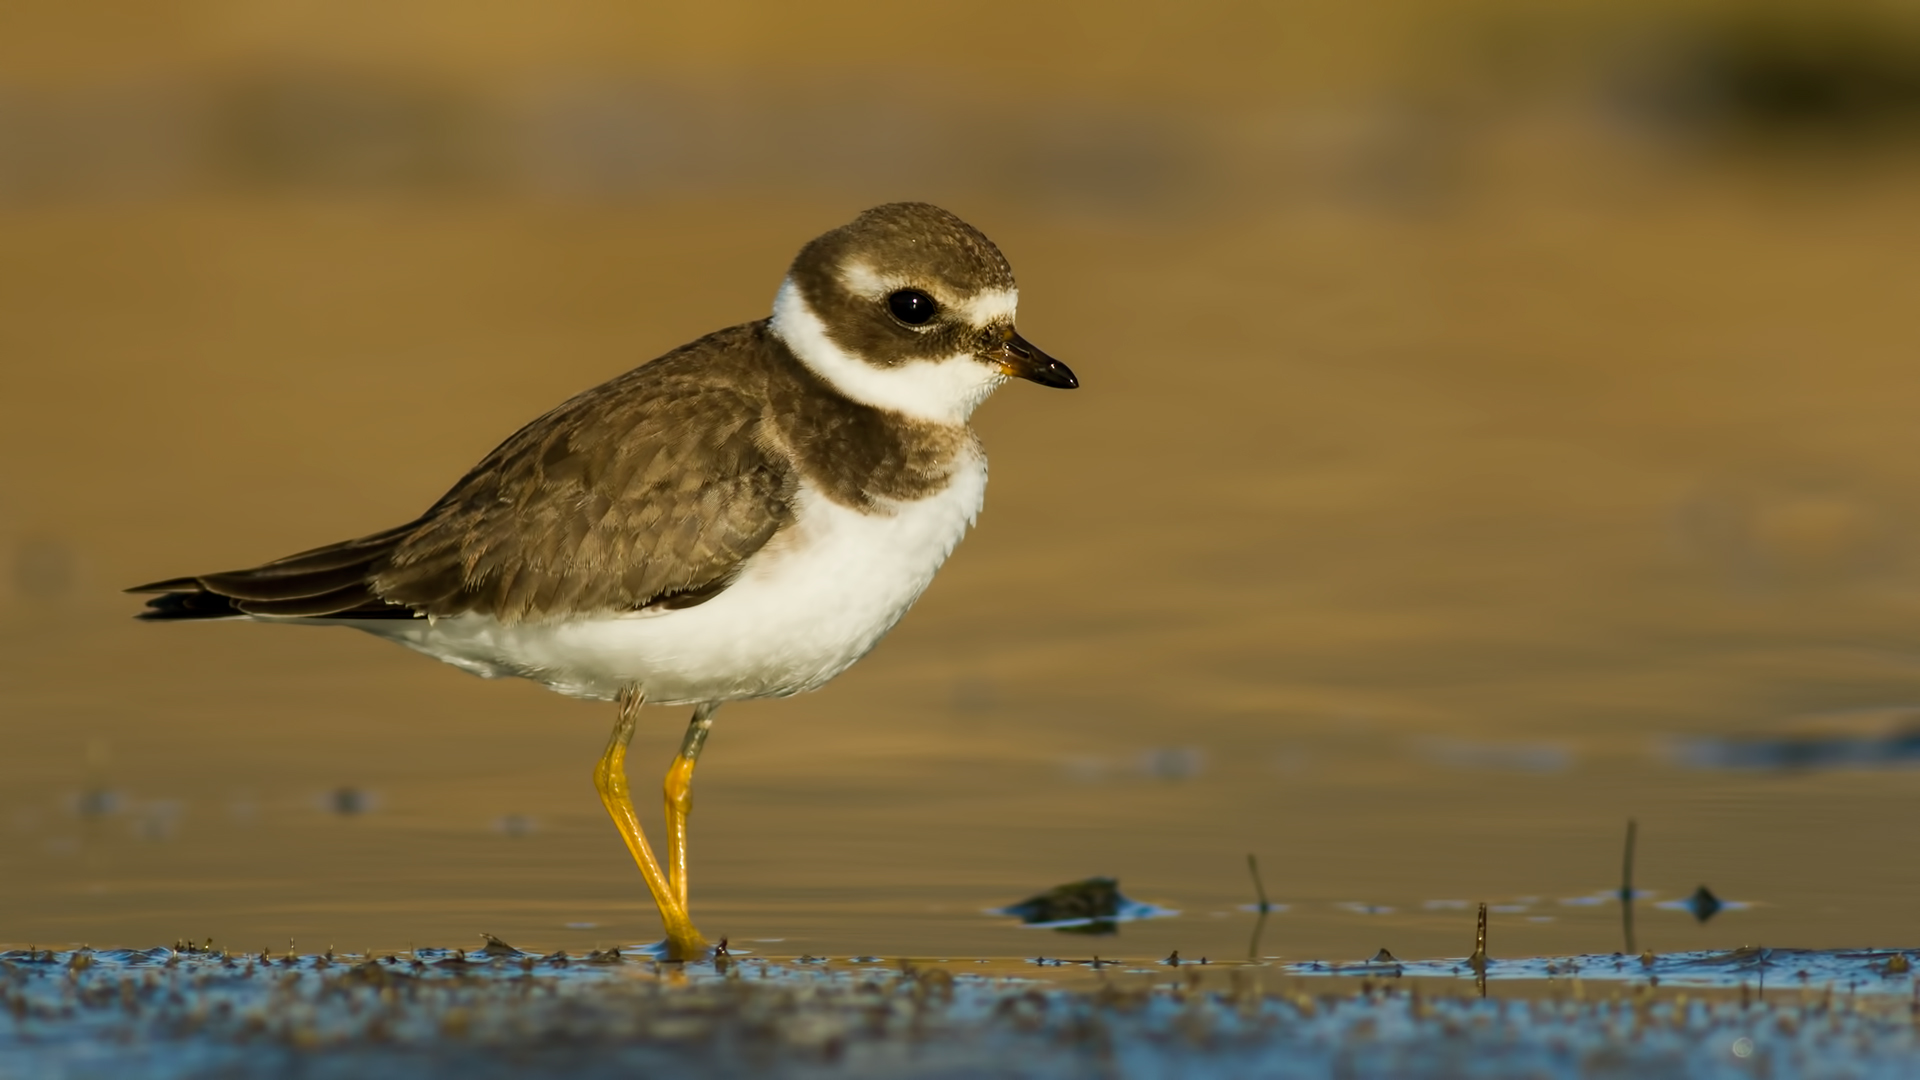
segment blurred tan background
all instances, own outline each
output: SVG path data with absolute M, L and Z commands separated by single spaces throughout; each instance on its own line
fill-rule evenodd
M 1669 911 L 1642 920 L 1645 944 L 1910 944 L 1915 870 L 1898 855 L 1915 825 L 1920 712 L 1920 373 L 1920 14 L 1898 3 L 997 4 L 38 3 L 0 7 L 0 941 L 142 945 L 211 934 L 224 943 L 458 944 L 479 929 L 550 949 L 640 940 L 655 932 L 638 883 L 586 780 L 611 714 L 518 684 L 488 684 L 353 633 L 242 625 L 137 626 L 123 585 L 250 563 L 410 519 L 500 437 L 568 395 L 718 326 L 760 317 L 798 245 L 879 200 L 938 200 L 993 235 L 1021 275 L 1023 332 L 1082 375 L 1074 395 L 1009 386 L 977 418 L 995 464 L 987 514 L 917 610 L 873 656 L 820 695 L 725 709 L 700 778 L 694 885 L 704 927 L 780 952 L 1035 954 L 1085 948 L 986 919 L 979 910 L 1090 873 L 1186 914 L 1130 928 L 1098 952 L 1244 952 L 1247 851 L 1291 910 L 1268 926 L 1265 951 L 1295 956 L 1464 954 L 1471 928 L 1452 900 L 1493 899 L 1512 951 L 1614 949 L 1613 908 L 1573 901 L 1614 885 L 1624 818 L 1642 821 L 1642 884 L 1671 899 L 1702 883 L 1753 906 L 1700 927 Z M 666 763 L 683 718 L 661 712 L 633 756 L 637 791 Z

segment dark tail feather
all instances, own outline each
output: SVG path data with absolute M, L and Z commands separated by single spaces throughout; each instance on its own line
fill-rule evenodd
M 129 593 L 159 593 L 138 617 L 147 620 L 211 619 L 255 615 L 287 617 L 410 618 L 415 614 L 407 607 L 388 603 L 374 594 L 370 583 L 391 550 L 411 527 L 404 526 L 377 534 L 293 555 L 252 569 L 165 580 L 129 589 Z
M 194 620 L 238 617 L 243 614 L 229 598 L 201 591 L 177 591 L 154 597 L 146 602 L 146 609 L 135 617 L 144 621 Z M 153 591 L 149 586 L 130 591 Z
M 181 591 L 194 591 L 200 588 L 198 580 L 191 577 L 181 577 L 129 588 L 123 591 L 130 594 L 163 593 Z
M 341 567 L 289 573 L 265 569 L 211 574 L 198 577 L 198 583 L 206 590 L 241 601 L 281 602 L 333 596 L 343 590 L 360 590 L 364 595 L 367 582 L 373 572 L 370 564 L 376 560 L 370 557 Z

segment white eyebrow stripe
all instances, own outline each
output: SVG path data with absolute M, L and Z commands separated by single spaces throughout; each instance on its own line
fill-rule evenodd
M 951 293 L 936 285 L 919 285 L 910 281 L 889 278 L 880 274 L 864 261 L 854 261 L 843 267 L 839 275 L 842 284 L 854 295 L 877 301 L 894 291 L 903 288 L 925 288 L 944 306 L 957 312 L 963 321 L 977 329 L 1013 321 L 1018 301 L 1018 288 L 987 289 L 967 299 L 958 299 Z
M 864 298 L 877 300 L 900 287 L 900 283 L 882 277 L 865 261 L 855 261 L 844 267 L 840 275 L 841 282 L 851 292 Z
M 966 302 L 956 306 L 965 321 L 977 328 L 984 328 L 997 323 L 1011 323 L 1014 319 L 1018 301 L 1018 288 L 984 290 Z

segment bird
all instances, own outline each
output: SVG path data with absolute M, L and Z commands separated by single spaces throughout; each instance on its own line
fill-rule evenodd
M 1014 326 L 1018 292 L 1008 259 L 978 228 L 924 201 L 878 205 L 804 245 L 777 288 L 770 316 L 713 332 L 574 396 L 511 434 L 412 522 L 251 567 L 155 581 L 126 591 L 150 596 L 138 618 L 151 621 L 238 620 L 354 627 L 484 677 L 524 677 L 570 697 L 615 702 L 618 715 L 592 781 L 644 879 L 666 934 L 655 955 L 684 962 L 712 955 L 689 913 L 687 838 L 693 772 L 721 704 L 817 690 L 869 652 L 920 596 L 982 510 L 988 461 L 969 420 L 977 406 L 1010 378 L 1068 390 L 1080 384 L 1070 368 L 1025 340 Z M 667 861 L 656 858 L 628 792 L 626 755 L 642 705 L 692 706 L 692 716 L 663 782 Z

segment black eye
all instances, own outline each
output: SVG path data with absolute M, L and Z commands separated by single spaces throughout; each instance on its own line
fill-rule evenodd
M 891 293 L 887 298 L 887 304 L 894 317 L 910 325 L 922 325 L 931 320 L 937 312 L 937 306 L 932 298 L 922 291 L 906 289 Z

